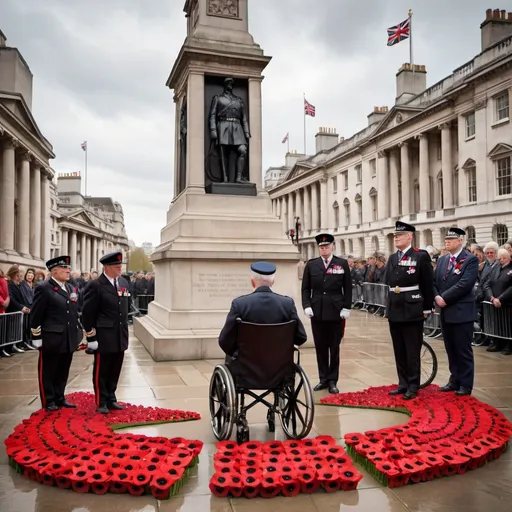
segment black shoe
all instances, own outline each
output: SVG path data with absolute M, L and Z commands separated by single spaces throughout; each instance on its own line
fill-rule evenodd
M 59 406 L 61 407 L 68 408 L 76 408 L 77 406 L 78 405 L 74 404 L 67 402 L 68 401 L 64 399 L 63 401 L 59 402 Z
M 13 345 L 13 349 L 12 347 L 13 352 L 20 353 L 24 353 L 25 351 L 21 348 L 16 345 Z
M 329 386 L 329 393 L 332 394 L 337 394 L 339 393 L 339 389 L 337 388 L 336 383 L 330 383 Z
M 453 384 L 454 383 L 449 382 L 447 384 L 439 388 L 440 391 L 442 392 L 446 392 L 457 391 L 458 388 Z
M 417 392 L 410 391 L 406 391 L 403 395 L 402 399 L 403 398 L 405 400 L 410 400 L 416 398 L 417 394 Z
M 502 355 L 504 355 L 509 356 L 507 355 L 512 355 L 512 344 L 508 343 L 505 348 L 502 352 L 501 351 Z
M 22 345 L 22 348 L 26 351 L 37 350 L 37 348 L 26 342 Z
M 95 351 L 89 348 L 86 348 L 84 352 L 89 355 L 93 355 Z
M 466 396 L 471 395 L 472 391 L 471 389 L 467 388 L 461 386 L 455 393 L 456 396 Z
M 11 357 L 11 354 L 10 354 L 4 350 L 1 350 L 0 353 L 0 357 Z
M 123 410 L 126 408 L 117 402 L 113 402 L 106 405 L 109 410 Z
M 326 389 L 330 386 L 329 385 L 328 383 L 321 382 L 314 387 L 314 391 L 319 391 L 325 389 Z
M 54 412 L 59 410 L 59 407 L 55 404 L 50 404 L 44 409 L 49 412 Z
M 488 352 L 500 352 L 501 350 L 496 344 L 492 344 L 485 350 Z
M 393 396 L 405 394 L 407 391 L 407 389 L 399 388 L 394 390 L 393 390 L 388 393 L 389 395 Z
M 97 413 L 106 414 L 109 412 L 106 404 L 102 404 L 98 407 L 97 412 Z

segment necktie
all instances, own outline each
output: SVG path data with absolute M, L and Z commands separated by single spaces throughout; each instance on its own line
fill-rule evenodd
M 326 260 L 325 258 L 324 263 L 325 268 L 327 268 L 329 266 L 329 262 L 327 258 Z
M 455 256 L 451 256 L 449 266 L 449 271 L 451 271 L 453 269 L 455 262 L 456 259 Z
M 117 292 L 118 292 L 117 279 L 114 279 L 114 287 L 116 291 Z
M 403 256 L 403 252 L 400 250 L 398 250 L 398 261 L 402 261 L 401 260 Z

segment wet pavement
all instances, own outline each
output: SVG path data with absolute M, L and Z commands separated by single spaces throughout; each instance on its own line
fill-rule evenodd
M 214 438 L 210 428 L 208 408 L 208 383 L 217 360 L 155 363 L 137 339 L 132 339 L 126 356 L 117 394 L 119 400 L 140 404 L 196 411 L 202 415 L 201 421 L 134 428 L 130 431 L 149 435 L 178 436 L 203 440 L 205 444 L 198 467 L 194 468 L 184 488 L 177 497 L 162 502 L 148 496 L 138 498 L 125 495 L 85 495 L 35 483 L 16 474 L 8 465 L 4 449 L 0 449 L 0 512 L 48 512 L 195 511 L 231 511 L 250 512 L 271 507 L 273 512 L 332 512 L 346 510 L 380 512 L 393 511 L 449 512 L 461 510 L 472 512 L 491 510 L 495 512 L 510 511 L 512 499 L 512 456 L 510 450 L 499 460 L 477 470 L 461 475 L 392 490 L 384 488 L 360 468 L 364 476 L 357 491 L 303 495 L 294 498 L 254 499 L 219 499 L 212 496 L 207 486 L 213 469 Z M 350 318 L 342 347 L 340 391 L 356 391 L 371 386 L 391 384 L 396 380 L 392 348 L 385 320 L 355 311 Z M 37 353 L 31 352 L 0 360 L 0 439 L 6 439 L 15 425 L 39 408 L 36 367 Z M 512 420 L 512 356 L 487 353 L 484 348 L 475 348 L 476 386 L 473 396 L 500 409 Z M 404 422 L 405 417 L 400 413 L 317 406 L 312 435 L 329 434 L 340 440 L 346 432 L 383 428 Z M 92 357 L 80 352 L 74 356 L 67 392 L 86 390 L 91 391 Z M 248 414 L 252 438 L 260 440 L 284 439 L 283 433 L 278 427 L 275 434 L 267 433 L 265 408 L 257 407 Z M 439 358 L 439 370 L 435 383 L 442 385 L 447 382 L 447 362 L 441 341 L 434 340 L 432 344 Z M 318 381 L 314 350 L 302 350 L 301 361 L 313 385 Z M 315 398 L 320 399 L 326 392 L 319 392 Z

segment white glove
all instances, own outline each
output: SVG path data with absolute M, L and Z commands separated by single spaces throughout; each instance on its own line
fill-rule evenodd
M 346 309 L 342 309 L 340 313 L 340 317 L 343 319 L 345 319 L 349 317 L 350 315 L 350 310 Z
M 312 318 L 314 315 L 313 311 L 311 307 L 309 307 L 304 310 L 305 315 L 309 318 Z
M 36 348 L 41 348 L 42 346 L 42 339 L 33 339 L 32 341 L 32 345 Z
M 94 351 L 98 349 L 98 342 L 96 341 L 92 341 L 94 342 L 88 342 L 87 347 L 88 348 Z

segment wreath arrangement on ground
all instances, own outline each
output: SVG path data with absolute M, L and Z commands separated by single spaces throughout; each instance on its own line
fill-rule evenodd
M 370 387 L 366 391 L 336 394 L 321 399 L 322 405 L 393 410 L 410 415 L 408 423 L 389 428 L 361 433 L 349 433 L 344 436 L 348 453 L 384 485 L 392 488 L 462 473 L 481 467 L 488 462 L 499 458 L 506 450 L 512 434 L 512 423 L 498 410 L 470 396 L 458 397 L 452 393 L 440 392 L 438 387 L 434 385 L 420 391 L 416 399 L 405 402 L 400 396 L 391 396 L 387 393 L 397 386 Z
M 14 432 L 4 441 L 10 465 L 19 473 L 30 479 L 48 485 L 83 493 L 92 492 L 96 494 L 115 493 L 129 493 L 136 497 L 149 492 L 157 499 L 166 499 L 177 494 L 182 486 L 190 469 L 196 465 L 203 445 L 202 441 L 180 438 L 150 437 L 143 435 L 116 433 L 117 429 L 141 425 L 187 421 L 200 419 L 200 415 L 194 412 L 148 407 L 126 404 L 123 411 L 112 411 L 107 415 L 97 414 L 94 395 L 90 393 L 79 392 L 68 395 L 68 400 L 77 405 L 77 409 L 60 409 L 57 413 L 39 410 L 14 428 Z
M 241 497 L 252 498 L 256 497 L 271 498 L 281 495 L 288 497 L 295 496 L 301 493 L 312 493 L 321 488 L 328 492 L 355 490 L 363 476 L 355 468 L 343 447 L 337 445 L 335 439 L 329 436 L 321 436 L 311 439 L 265 442 L 252 441 L 239 445 L 231 441 L 223 441 L 216 444 L 217 450 L 214 456 L 215 473 L 211 478 L 209 486 L 212 493 L 218 497 Z

